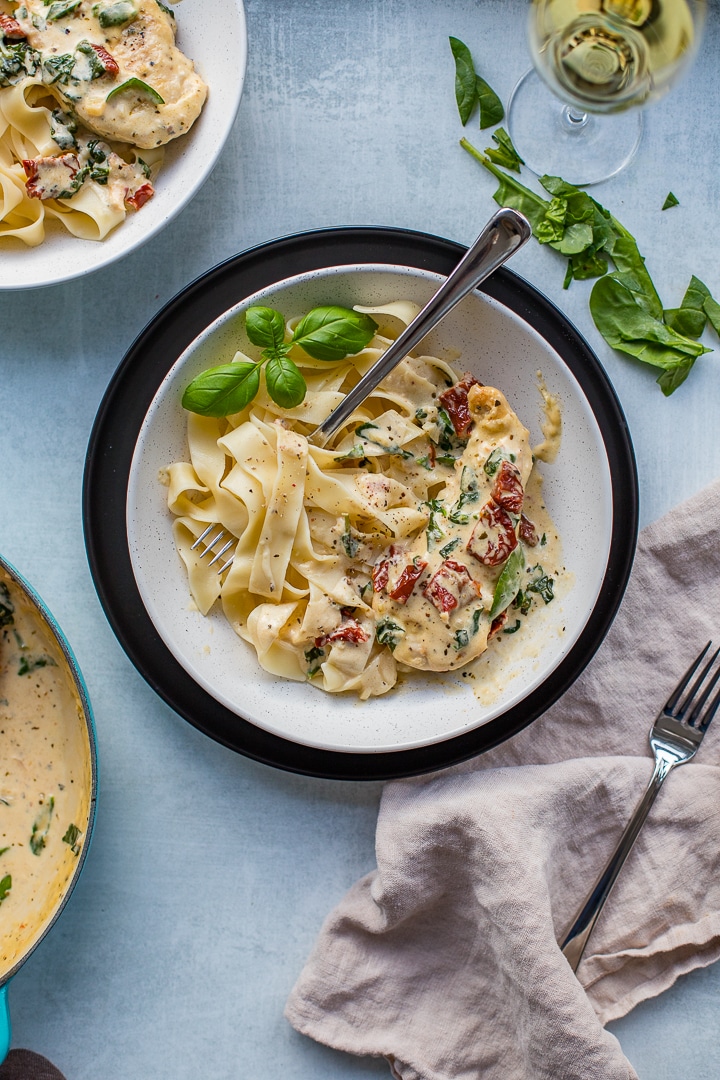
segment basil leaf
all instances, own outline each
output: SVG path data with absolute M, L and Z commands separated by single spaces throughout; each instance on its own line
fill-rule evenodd
M 518 154 L 508 133 L 502 128 L 498 128 L 491 136 L 497 145 L 497 149 L 491 148 L 485 148 L 485 155 L 496 164 L 520 173 L 520 166 L 526 163 Z
M 289 357 L 282 355 L 275 355 L 268 360 L 265 370 L 265 377 L 267 389 L 270 396 L 281 408 L 289 409 L 297 406 L 304 400 L 307 388 L 304 378 L 293 361 Z
M 248 338 L 253 344 L 265 348 L 277 349 L 284 344 L 285 330 L 285 320 L 281 313 L 271 308 L 260 306 L 254 306 L 247 309 L 245 322 Z
M 0 903 L 2 903 L 12 888 L 12 878 L 10 874 L 6 874 L 0 881 Z
M 106 101 L 110 101 L 118 95 L 127 91 L 134 91 L 146 95 L 153 103 L 162 105 L 166 103 L 158 92 L 151 86 L 142 80 L 136 77 L 131 77 L 116 87 L 112 89 L 106 97 Z
M 449 40 L 455 63 L 455 97 L 461 121 L 464 126 L 472 114 L 478 99 L 477 79 L 470 51 L 464 43 L 457 38 L 450 36 Z
M 372 339 L 377 329 L 377 324 L 369 315 L 338 306 L 323 306 L 311 310 L 296 327 L 292 337 L 292 344 L 301 346 L 314 359 L 328 361 L 337 361 L 362 350 Z
M 663 211 L 669 208 L 679 205 L 679 201 L 671 190 L 666 197 L 664 202 L 661 208 Z
M 522 544 L 518 544 L 508 558 L 499 577 L 494 591 L 493 602 L 489 615 L 491 621 L 509 606 L 519 592 L 524 568 L 526 562 L 524 549 Z
M 476 82 L 478 103 L 480 107 L 480 128 L 483 129 L 499 123 L 504 117 L 504 109 L 500 98 L 484 79 L 477 75 Z
M 234 362 L 227 365 L 222 365 L 203 372 L 192 381 L 185 390 L 182 399 L 182 406 L 187 410 L 203 416 L 224 417 L 240 411 L 254 398 L 258 391 L 260 383 L 260 365 L 249 362 Z

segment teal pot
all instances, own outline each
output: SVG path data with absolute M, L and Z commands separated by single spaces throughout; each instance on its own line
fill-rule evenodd
M 0 1048 L 0 1063 L 9 1051 L 11 1032 L 7 990 L 12 977 L 47 934 L 67 903 L 85 862 L 94 823 L 97 792 L 97 756 L 94 724 L 86 686 L 68 641 L 46 606 L 22 576 L 0 556 L 0 730 L 4 774 L 0 778 Z

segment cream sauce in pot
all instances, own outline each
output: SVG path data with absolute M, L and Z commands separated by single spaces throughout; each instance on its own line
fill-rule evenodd
M 94 762 L 90 731 L 78 687 L 64 652 L 42 614 L 9 573 L 0 565 L 0 928 L 0 982 L 4 981 L 16 966 L 37 943 L 60 908 L 80 866 L 89 839 L 94 803 Z

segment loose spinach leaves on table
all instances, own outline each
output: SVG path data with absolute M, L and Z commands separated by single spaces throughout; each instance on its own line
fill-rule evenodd
M 250 342 L 262 349 L 259 360 L 236 361 L 209 369 L 197 376 L 186 388 L 182 400 L 184 409 L 204 416 L 223 417 L 239 412 L 253 400 L 260 387 L 260 373 L 264 365 L 266 389 L 271 399 L 283 409 L 294 408 L 304 400 L 307 388 L 303 375 L 289 353 L 297 345 L 310 357 L 316 360 L 336 362 L 362 350 L 374 336 L 377 325 L 369 315 L 339 306 L 324 306 L 313 309 L 299 321 L 287 342 L 285 319 L 279 311 L 264 306 L 252 306 L 246 311 L 246 331 Z
M 470 51 L 462 41 L 452 36 L 449 39 L 451 48 L 455 61 L 455 92 L 458 109 L 463 126 L 467 123 L 477 106 L 479 106 L 481 129 L 500 123 L 504 116 L 503 105 L 497 94 L 482 77 L 477 74 Z
M 635 239 L 609 211 L 584 191 L 558 177 L 542 176 L 538 181 L 550 198 L 545 198 L 522 184 L 520 180 L 499 168 L 496 153 L 479 151 L 464 137 L 460 145 L 500 181 L 493 198 L 501 205 L 516 209 L 527 217 L 538 242 L 548 245 L 567 259 L 564 287 L 568 288 L 573 280 L 596 279 L 589 298 L 590 313 L 597 328 L 610 347 L 660 369 L 657 382 L 667 397 L 683 383 L 699 355 L 712 351 L 698 341 L 708 321 L 720 335 L 720 307 L 702 281 L 693 276 L 679 308 L 665 310 Z M 512 145 L 506 133 L 502 131 L 499 146 Z

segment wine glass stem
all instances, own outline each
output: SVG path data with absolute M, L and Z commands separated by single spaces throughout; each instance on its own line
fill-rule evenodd
M 589 118 L 587 113 L 576 108 L 570 105 L 566 105 L 563 110 L 562 115 L 563 124 L 569 132 L 580 132 L 586 125 Z

